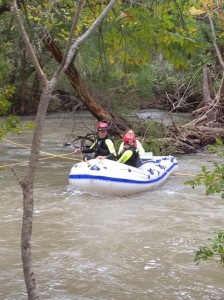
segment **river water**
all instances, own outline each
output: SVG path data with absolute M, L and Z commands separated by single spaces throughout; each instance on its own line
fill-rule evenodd
M 80 158 L 76 154 L 68 155 L 69 159 L 60 157 L 41 160 L 36 180 L 35 189 L 34 220 L 32 242 L 33 262 L 40 298 L 54 300 L 130 300 L 181 300 L 185 299 L 196 300 L 224 300 L 224 289 L 223 284 L 224 268 L 215 262 L 202 262 L 197 266 L 194 261 L 194 251 L 218 229 L 223 229 L 223 221 L 224 207 L 220 195 L 205 196 L 203 186 L 193 189 L 183 183 L 193 178 L 192 174 L 198 173 L 202 165 L 210 166 L 214 155 L 203 153 L 198 154 L 178 156 L 179 168 L 159 189 L 126 197 L 98 196 L 79 193 L 70 189 L 68 185 L 68 175 L 72 165 Z M 16 178 L 7 166 L 0 174 L 1 203 L 0 218 L 0 300 L 20 300 L 27 299 L 22 270 L 20 248 L 20 236 L 22 213 L 22 194 Z M 62 148 L 65 139 L 74 127 L 78 132 L 83 133 L 89 130 L 83 122 L 88 120 L 90 128 L 95 122 L 85 115 L 79 115 L 74 118 L 64 115 L 47 118 L 42 151 L 53 154 L 71 153 L 71 149 Z M 10 135 L 0 142 L 1 165 L 12 164 L 18 176 L 22 176 L 27 165 L 15 165 L 15 163 L 28 160 L 29 149 L 23 147 L 30 147 L 32 132 L 27 132 L 16 136 Z

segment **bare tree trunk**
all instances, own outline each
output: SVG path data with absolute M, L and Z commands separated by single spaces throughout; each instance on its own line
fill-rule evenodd
M 27 84 L 26 86 L 27 78 L 27 56 L 25 49 L 22 49 L 21 58 L 21 69 L 20 76 L 21 80 L 20 93 L 20 113 L 23 114 L 24 114 L 25 110 L 25 104 L 26 92 Z
M 215 119 L 215 115 L 214 110 L 213 108 L 210 108 L 212 104 L 212 85 L 211 74 L 210 70 L 206 65 L 203 69 L 203 80 L 204 78 L 203 85 L 203 95 L 205 106 L 209 108 L 206 114 L 208 121 L 211 121 Z
M 70 42 L 74 34 L 74 26 L 72 27 L 66 48 L 67 50 L 61 64 L 54 74 L 51 80 L 48 80 L 39 63 L 30 42 L 19 13 L 16 0 L 12 0 L 10 8 L 16 20 L 19 30 L 21 33 L 29 56 L 36 70 L 41 82 L 43 90 L 38 107 L 35 124 L 28 169 L 26 174 L 22 180 L 19 180 L 23 193 L 23 217 L 21 237 L 21 242 L 22 258 L 24 275 L 28 297 L 29 300 L 35 300 L 39 299 L 32 263 L 31 246 L 31 241 L 33 221 L 33 188 L 36 171 L 38 164 L 39 154 L 41 147 L 45 117 L 51 96 L 55 86 L 59 79 L 63 71 L 65 71 L 70 64 L 77 48 L 90 36 L 97 26 L 102 23 L 104 19 L 115 4 L 117 0 L 111 0 L 99 16 L 84 34 L 71 45 Z M 78 3 L 80 10 L 75 15 L 73 25 L 77 24 L 83 1 L 81 0 Z
M 210 69 L 206 66 L 204 66 L 203 69 L 203 97 L 205 104 L 205 105 L 209 105 L 211 101 L 212 95 L 212 83 Z
M 50 89 L 49 83 L 42 94 L 40 101 L 36 118 L 36 126 L 34 131 L 31 152 L 31 157 L 27 174 L 24 178 L 20 183 L 23 191 L 23 201 L 24 205 L 23 210 L 23 218 L 21 236 L 21 247 L 23 267 L 24 276 L 29 300 L 35 300 L 39 299 L 34 273 L 32 265 L 31 244 L 32 229 L 33 221 L 33 187 L 37 166 L 38 164 L 39 152 L 41 148 L 41 143 L 43 132 L 44 122 L 49 101 L 53 88 L 53 84 Z
M 36 288 L 36 283 L 32 266 L 31 245 L 31 241 L 30 237 L 32 234 L 32 230 L 33 208 L 33 186 L 34 185 L 29 182 L 25 182 L 25 180 L 20 182 L 23 192 L 23 203 L 24 207 L 23 212 L 23 218 L 21 234 L 21 250 L 23 266 L 23 270 L 25 282 L 27 287 L 29 287 L 27 290 L 28 295 L 28 299 L 39 299 L 39 297 Z

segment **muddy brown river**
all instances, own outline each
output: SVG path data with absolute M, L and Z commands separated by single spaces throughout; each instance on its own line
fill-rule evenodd
M 194 174 L 198 173 L 202 165 L 211 166 L 215 155 L 207 153 L 198 154 L 178 156 L 179 169 L 161 187 L 154 190 L 126 197 L 99 196 L 80 193 L 71 189 L 68 185 L 68 175 L 72 166 L 80 157 L 72 154 L 67 157 L 55 157 L 41 160 L 36 179 L 35 188 L 34 218 L 32 242 L 33 263 L 40 299 L 57 300 L 187 300 L 224 300 L 224 268 L 212 261 L 202 262 L 197 266 L 194 261 L 194 251 L 219 229 L 223 229 L 224 202 L 219 195 L 206 196 L 203 186 L 193 189 L 183 183 L 187 180 L 192 179 Z M 20 247 L 20 237 L 22 213 L 22 192 L 17 180 L 9 168 L 10 164 L 19 176 L 23 176 L 26 166 L 16 163 L 28 160 L 32 132 L 27 132 L 20 135 L 10 135 L 0 142 L 0 151 L 1 165 L 8 165 L 5 169 L 0 171 L 0 275 L 0 300 L 22 300 L 27 298 L 22 269 Z M 69 116 L 54 116 L 46 120 L 45 131 L 42 150 L 47 153 L 41 157 L 51 154 L 61 155 L 73 150 L 62 146 L 73 127 L 79 132 L 85 132 L 89 129 L 83 123 L 84 119 L 92 127 L 94 121 L 87 115 L 80 115 L 73 118 Z

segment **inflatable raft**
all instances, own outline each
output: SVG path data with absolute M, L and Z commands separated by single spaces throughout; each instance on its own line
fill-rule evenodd
M 104 159 L 93 159 L 75 164 L 72 168 L 69 175 L 69 185 L 76 190 L 94 194 L 107 195 L 121 195 L 121 196 L 143 192 L 156 188 L 165 182 L 172 172 L 178 168 L 177 160 L 172 156 L 154 156 L 149 159 L 142 162 L 142 165 L 138 168 L 128 166 L 115 161 Z

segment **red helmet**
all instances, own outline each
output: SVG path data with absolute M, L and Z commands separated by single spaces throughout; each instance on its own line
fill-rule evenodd
M 125 144 L 132 144 L 134 141 L 134 137 L 133 137 L 128 134 L 124 134 L 123 136 L 123 140 Z
M 108 124 L 104 122 L 99 122 L 98 127 L 98 131 L 107 131 L 108 129 Z

